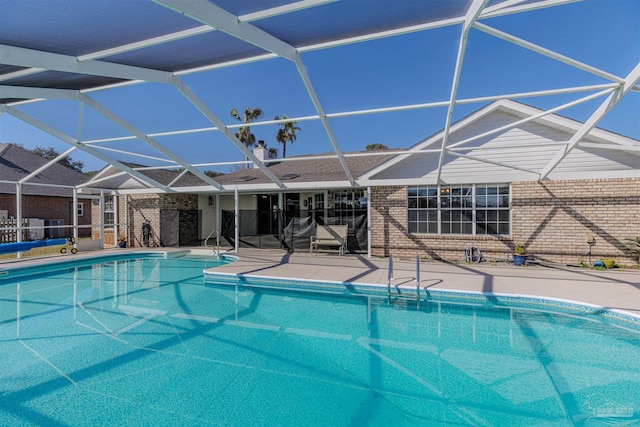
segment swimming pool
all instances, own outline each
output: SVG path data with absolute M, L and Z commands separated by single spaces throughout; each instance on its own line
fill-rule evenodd
M 189 256 L 112 258 L 61 266 L 56 270 L 40 268 L 0 277 L 0 344 L 3 360 L 0 375 L 0 417 L 3 425 L 352 425 L 590 425 L 635 422 L 640 418 L 640 326 L 636 319 L 569 304 L 458 294 L 430 294 L 427 302 L 399 301 L 390 306 L 384 294 L 364 287 L 307 285 L 289 281 L 262 283 L 245 278 L 233 281 L 212 277 L 205 280 L 202 270 L 216 265 L 211 258 Z

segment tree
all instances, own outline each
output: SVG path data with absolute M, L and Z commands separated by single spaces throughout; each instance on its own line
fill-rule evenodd
M 367 145 L 365 148 L 366 151 L 371 151 L 386 150 L 390 149 L 385 145 L 380 143 L 374 143 Z
M 276 159 L 278 156 L 278 150 L 277 148 L 269 147 L 265 146 L 265 147 L 267 150 L 267 155 L 269 159 Z
M 259 118 L 263 115 L 262 109 L 258 107 L 253 108 L 251 107 L 247 107 L 244 112 L 243 118 L 241 117 L 236 108 L 233 108 L 230 113 L 232 117 L 245 124 L 250 123 Z M 252 134 L 249 126 L 244 126 L 239 128 L 235 135 L 247 148 L 253 147 L 256 143 L 256 138 L 254 134 Z
M 302 130 L 296 126 L 297 122 L 295 121 L 289 121 L 280 123 L 280 127 L 276 135 L 276 141 L 283 145 L 283 150 L 282 154 L 283 158 L 286 158 L 286 146 L 287 142 L 293 143 L 297 138 L 296 132 Z M 286 120 L 287 116 L 283 114 L 282 120 Z M 280 120 L 279 116 L 275 116 L 274 120 Z
M 225 174 L 220 172 L 210 170 L 206 170 L 205 172 L 204 170 L 204 174 L 208 176 L 209 177 L 214 178 Z
M 244 112 L 244 116 L 242 118 L 235 107 L 233 108 L 230 113 L 232 117 L 245 124 L 251 123 L 263 115 L 262 109 L 258 107 L 253 108 L 251 107 L 247 107 Z M 256 145 L 256 138 L 254 134 L 252 134 L 249 126 L 244 126 L 239 128 L 235 135 L 248 149 Z M 245 155 L 245 160 L 249 160 L 246 157 Z M 249 166 L 247 163 L 247 169 Z
M 30 151 L 48 160 L 52 160 L 59 156 L 60 154 L 55 148 L 51 147 L 46 148 L 41 146 L 37 146 L 37 147 L 28 151 Z M 64 166 L 74 170 L 78 172 L 82 172 L 84 165 L 82 161 L 76 161 L 72 160 L 68 155 L 57 162 Z

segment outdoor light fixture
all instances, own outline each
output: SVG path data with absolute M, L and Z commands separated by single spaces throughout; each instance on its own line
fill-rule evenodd
M 209 206 L 213 206 L 213 198 L 212 196 L 208 196 L 208 204 Z

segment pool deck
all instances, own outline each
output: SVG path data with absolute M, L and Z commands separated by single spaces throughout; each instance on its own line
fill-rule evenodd
M 428 260 L 420 263 L 421 289 L 438 290 L 450 290 L 524 296 L 535 296 L 589 304 L 610 309 L 621 310 L 640 318 L 640 270 L 635 269 L 599 271 L 585 268 L 532 266 L 518 267 L 501 263 L 459 264 Z M 238 255 L 239 261 L 215 268 L 211 271 L 253 276 L 346 282 L 387 286 L 388 258 L 368 258 L 364 256 L 350 254 L 342 256 L 327 254 L 310 255 L 305 252 L 286 253 L 281 251 L 241 249 Z M 415 259 L 411 260 L 394 259 L 394 286 L 415 287 L 416 265 Z
M 640 318 L 640 269 L 617 269 L 602 271 L 584 268 L 536 265 L 521 267 L 500 263 L 460 264 L 428 260 L 420 263 L 421 289 L 475 292 L 494 294 L 541 297 L 583 303 L 626 312 Z M 360 255 L 317 254 L 312 256 L 307 251 L 299 251 L 291 254 L 280 250 L 248 249 L 242 248 L 238 254 L 239 261 L 218 267 L 211 271 L 250 276 L 341 282 L 387 286 L 388 258 L 370 258 Z M 405 260 L 395 258 L 394 263 L 394 277 L 392 282 L 393 286 L 415 287 L 416 265 L 415 259 Z M 150 250 L 146 249 L 115 249 L 79 253 L 73 257 L 95 256 L 116 253 L 122 254 Z M 22 260 L 0 261 L 0 268 L 8 268 L 44 262 L 43 257 Z M 152 248 L 157 252 L 191 249 L 195 252 L 208 254 L 212 251 L 201 248 Z M 44 258 L 49 261 L 59 259 L 60 255 Z

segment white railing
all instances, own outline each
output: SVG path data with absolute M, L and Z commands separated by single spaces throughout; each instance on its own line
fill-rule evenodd
M 394 278 L 394 267 L 393 258 L 391 254 L 389 258 L 388 271 L 387 285 L 388 301 L 391 305 L 391 301 L 394 297 L 392 293 L 392 282 Z M 420 286 L 421 284 L 420 257 L 416 255 L 415 274 L 415 284 L 416 288 L 415 299 L 419 303 L 421 296 Z M 414 295 L 401 295 L 399 292 L 395 297 L 397 299 L 410 299 L 414 297 Z
M 217 256 L 219 253 L 219 249 L 220 251 L 219 244 L 219 239 L 217 229 L 213 229 L 209 234 L 205 240 L 204 242 L 204 246 L 208 248 L 208 241 L 215 233 L 216 239 L 216 243 L 214 247 L 214 252 Z

